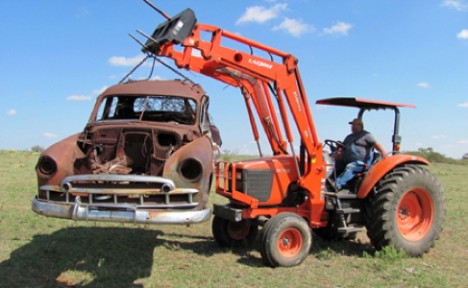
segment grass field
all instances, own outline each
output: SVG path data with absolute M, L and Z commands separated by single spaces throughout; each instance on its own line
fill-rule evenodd
M 463 226 L 468 216 L 468 200 L 466 194 L 468 183 L 468 165 L 434 164 L 428 167 L 444 186 L 446 201 L 446 221 L 440 238 L 430 252 L 419 258 L 410 258 L 391 249 L 375 252 L 363 233 L 356 242 L 326 242 L 314 236 L 312 251 L 304 263 L 298 267 L 273 269 L 263 266 L 259 252 L 245 248 L 223 249 L 217 246 L 211 235 L 211 221 L 202 224 L 189 226 L 153 226 L 69 221 L 38 216 L 31 211 L 30 202 L 37 189 L 34 168 L 38 155 L 32 152 L 0 151 L 0 287 L 468 287 L 468 250 L 467 245 L 468 229 Z M 211 203 L 221 203 L 224 199 L 212 193 Z

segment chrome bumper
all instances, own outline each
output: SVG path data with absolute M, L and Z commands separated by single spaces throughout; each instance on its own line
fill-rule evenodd
M 38 198 L 37 196 L 32 199 L 32 210 L 38 214 L 50 217 L 84 221 L 97 221 L 154 224 L 187 224 L 204 222 L 210 219 L 212 209 L 194 210 L 199 204 L 195 199 L 195 195 L 202 192 L 192 188 L 177 188 L 172 180 L 161 177 L 138 175 L 119 175 L 100 174 L 96 175 L 77 175 L 64 178 L 59 186 L 49 185 L 40 186 L 40 190 L 45 197 Z M 55 198 L 51 195 L 65 195 L 61 200 Z M 153 197 L 157 197 L 158 201 L 152 201 Z M 75 196 L 80 194 L 85 196 Z
M 211 215 L 211 208 L 207 208 L 202 210 L 191 211 L 163 210 L 165 211 L 150 209 L 142 209 L 127 207 L 127 210 L 99 210 L 97 206 L 81 203 L 78 197 L 76 203 L 68 203 L 52 202 L 45 200 L 38 199 L 35 196 L 32 200 L 32 210 L 38 214 L 50 217 L 84 221 L 95 221 L 116 222 L 131 223 L 154 224 L 191 224 L 203 222 L 209 220 Z

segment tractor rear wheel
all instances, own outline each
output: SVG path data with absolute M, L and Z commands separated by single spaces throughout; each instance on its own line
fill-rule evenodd
M 419 256 L 425 253 L 433 246 L 441 231 L 445 216 L 444 199 L 441 185 L 429 171 L 417 165 L 406 165 L 396 168 L 386 175 L 376 186 L 376 192 L 368 196 L 366 203 L 366 227 L 369 238 L 376 249 L 380 249 L 386 246 L 393 246 L 398 250 L 402 250 L 411 256 Z
M 279 267 L 277 266 L 288 267 L 298 265 L 303 262 L 308 255 L 311 247 L 312 240 L 311 231 L 307 222 L 302 218 L 296 214 L 292 213 L 280 213 L 272 218 L 267 222 L 262 230 L 260 248 L 261 255 L 264 263 L 272 267 Z
M 215 239 L 218 244 L 223 247 L 238 246 L 244 243 L 250 245 L 255 239 L 258 233 L 258 225 L 254 224 L 251 220 L 243 220 L 239 222 L 233 222 L 225 219 L 218 216 L 214 216 L 212 224 L 212 232 Z

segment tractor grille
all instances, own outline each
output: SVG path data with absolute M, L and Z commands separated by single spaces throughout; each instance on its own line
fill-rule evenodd
M 236 184 L 236 188 L 238 191 L 257 199 L 262 202 L 266 201 L 270 198 L 271 190 L 272 186 L 273 174 L 270 170 L 242 170 L 242 181 L 238 181 Z

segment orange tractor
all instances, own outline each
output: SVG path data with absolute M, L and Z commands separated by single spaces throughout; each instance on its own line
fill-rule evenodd
M 229 199 L 229 205 L 214 205 L 213 234 L 216 241 L 223 246 L 256 239 L 264 262 L 273 267 L 298 265 L 308 256 L 312 241 L 312 231 L 321 236 L 329 238 L 351 238 L 359 231 L 365 229 L 373 245 L 378 249 L 390 245 L 411 255 L 421 255 L 432 247 L 441 230 L 444 219 L 444 200 L 441 186 L 433 175 L 423 167 L 428 161 L 420 157 L 405 155 L 398 152 L 401 138 L 398 134 L 399 118 L 399 107 L 414 107 L 410 105 L 350 98 L 321 99 L 318 104 L 349 106 L 359 108 L 358 118 L 362 118 L 364 111 L 376 109 L 390 109 L 396 112 L 392 155 L 374 163 L 354 179 L 347 189 L 336 191 L 330 183 L 333 178 L 334 162 L 332 156 L 339 148 L 340 142 L 328 140 L 324 144 L 331 146 L 331 153 L 324 151 L 324 145 L 319 141 L 298 67 L 298 60 L 292 55 L 214 26 L 198 23 L 194 13 L 190 8 L 171 18 L 161 12 L 167 19 L 150 35 L 140 32 L 146 39 L 142 51 L 153 57 L 166 57 L 172 59 L 178 68 L 194 71 L 241 89 L 255 141 L 260 142 L 259 123 L 268 141 L 273 156 L 264 156 L 258 144 L 260 158 L 236 162 L 220 162 L 216 170 L 216 193 Z M 294 140 L 293 127 L 299 139 Z

